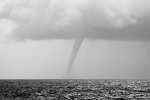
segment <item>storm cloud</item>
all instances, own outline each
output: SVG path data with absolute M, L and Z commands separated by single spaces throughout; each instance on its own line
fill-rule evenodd
M 4 39 L 6 38 L 18 40 L 24 40 L 29 39 L 34 40 L 57 39 L 70 39 L 83 36 L 90 39 L 98 39 L 121 40 L 150 40 L 150 33 L 149 35 L 150 30 L 149 25 L 150 27 L 150 1 L 148 0 L 43 0 L 1 0 L 0 3 L 0 39 Z

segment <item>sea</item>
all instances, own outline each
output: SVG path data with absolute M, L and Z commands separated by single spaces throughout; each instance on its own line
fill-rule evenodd
M 143 80 L 135 79 L 134 80 L 128 79 L 13 79 L 15 80 L 9 79 L 5 80 L 4 78 L 4 80 L 0 80 L 0 100 L 150 100 L 150 80 L 142 79 Z

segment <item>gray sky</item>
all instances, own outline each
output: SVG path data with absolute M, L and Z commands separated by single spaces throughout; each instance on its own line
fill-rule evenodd
M 74 40 L 82 36 L 86 37 L 79 50 L 78 54 L 74 63 L 71 75 L 72 78 L 121 78 L 130 79 L 137 78 L 148 79 L 150 75 L 149 73 L 150 67 L 150 52 L 149 54 L 150 48 L 150 14 L 150 0 L 62 0 L 4 0 L 0 2 L 0 63 L 0 78 L 62 78 L 66 71 L 69 58 L 72 48 L 73 48 Z

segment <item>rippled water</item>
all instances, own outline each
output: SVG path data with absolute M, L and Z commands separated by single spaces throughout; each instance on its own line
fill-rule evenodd
M 14 100 L 92 100 L 90 99 L 97 100 L 107 100 L 107 99 L 111 100 L 115 100 L 119 99 L 121 100 L 132 99 L 141 99 L 146 100 L 144 99 L 150 100 L 150 91 L 149 80 L 68 80 L 63 80 L 55 79 L 57 80 L 52 79 L 54 80 L 0 80 L 0 100 L 7 100 L 5 99 Z

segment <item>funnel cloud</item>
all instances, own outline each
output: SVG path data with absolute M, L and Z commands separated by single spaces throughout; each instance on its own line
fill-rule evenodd
M 70 56 L 68 64 L 67 73 L 66 77 L 70 76 L 71 70 L 75 59 L 77 55 L 77 53 L 81 45 L 84 38 L 84 36 L 79 37 L 81 38 L 75 39 L 75 42 L 72 50 L 72 52 Z

